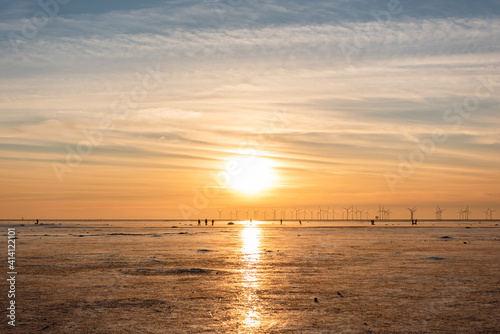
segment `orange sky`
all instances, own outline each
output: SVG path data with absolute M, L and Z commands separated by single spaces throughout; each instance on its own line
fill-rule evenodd
M 0 111 L 0 218 L 181 218 L 218 217 L 218 209 L 228 219 L 230 211 L 306 208 L 358 206 L 374 216 L 379 204 L 392 208 L 394 218 L 408 216 L 407 206 L 418 206 L 421 217 L 434 217 L 435 206 L 448 208 L 443 218 L 458 218 L 458 210 L 470 205 L 474 217 L 481 218 L 487 208 L 500 209 L 500 121 L 498 110 L 500 99 L 499 50 L 500 22 L 496 17 L 482 16 L 471 11 L 450 17 L 428 17 L 416 8 L 384 22 L 366 20 L 362 10 L 353 8 L 349 19 L 327 1 L 320 6 L 303 9 L 301 16 L 289 8 L 240 6 L 221 18 L 201 5 L 185 8 L 167 4 L 133 10 L 104 9 L 98 13 L 81 13 L 71 6 L 72 15 L 61 14 L 36 36 L 20 44 L 16 54 L 7 40 L 1 42 Z M 273 167 L 274 179 L 266 189 L 248 196 L 224 183 L 217 185 L 213 177 L 225 170 L 228 161 L 240 157 L 264 157 Z M 22 19 L 1 16 L 0 34 L 22 26 Z M 342 47 L 355 45 L 357 52 L 347 55 Z M 247 181 L 254 185 L 261 179 Z

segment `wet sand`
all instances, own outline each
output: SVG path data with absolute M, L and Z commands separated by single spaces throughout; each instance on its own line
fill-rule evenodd
M 192 227 L 177 223 L 59 223 L 40 225 L 2 222 L 2 245 L 5 245 L 7 227 L 16 226 L 17 235 L 16 328 L 8 327 L 4 311 L 0 331 L 25 333 L 235 333 L 500 333 L 500 228 L 493 226 L 415 226 L 313 227 L 288 223 L 284 226 L 262 224 L 252 227 L 241 225 L 227 226 L 217 222 L 215 227 Z M 7 295 L 7 284 L 2 284 L 0 294 Z

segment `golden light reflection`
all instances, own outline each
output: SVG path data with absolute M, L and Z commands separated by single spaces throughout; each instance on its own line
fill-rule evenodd
M 261 229 L 257 228 L 248 227 L 248 228 L 243 229 L 242 233 L 243 245 L 243 252 L 245 261 L 249 264 L 253 264 L 258 262 L 260 255 L 259 247 L 260 245 L 260 237 Z
M 261 322 L 259 308 L 256 291 L 259 286 L 259 274 L 257 266 L 260 259 L 260 241 L 261 229 L 256 227 L 248 227 L 242 230 L 242 252 L 244 263 L 244 268 L 242 268 L 243 277 L 244 297 L 243 299 L 246 304 L 242 313 L 246 316 L 243 322 L 246 326 L 254 328 L 259 326 Z

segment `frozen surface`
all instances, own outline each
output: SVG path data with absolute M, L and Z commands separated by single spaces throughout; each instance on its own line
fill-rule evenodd
M 56 222 L 40 225 L 3 222 L 2 245 L 5 245 L 7 226 L 15 226 L 17 233 L 17 326 L 12 330 L 3 319 L 0 329 L 21 333 L 169 333 L 229 332 L 244 333 L 487 333 L 500 331 L 500 231 L 495 225 L 450 226 L 370 226 L 332 227 L 291 224 L 227 225 L 218 221 L 215 227 L 199 227 L 177 222 L 152 223 L 144 222 Z M 1 295 L 6 296 L 7 284 L 1 284 Z

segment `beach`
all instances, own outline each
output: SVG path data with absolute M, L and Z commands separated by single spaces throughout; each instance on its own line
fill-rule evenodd
M 217 220 L 213 226 L 197 226 L 196 222 L 52 221 L 36 225 L 32 222 L 5 222 L 1 222 L 2 245 L 6 245 L 8 226 L 16 229 L 16 327 L 9 326 L 5 316 L 0 326 L 1 332 L 42 333 L 491 333 L 500 332 L 500 229 L 492 222 L 460 222 L 450 223 L 428 222 L 415 227 L 407 223 L 377 223 L 376 227 L 363 222 L 326 223 L 270 222 L 236 222 L 234 226 Z M 1 285 L 2 295 L 7 295 L 8 284 Z

